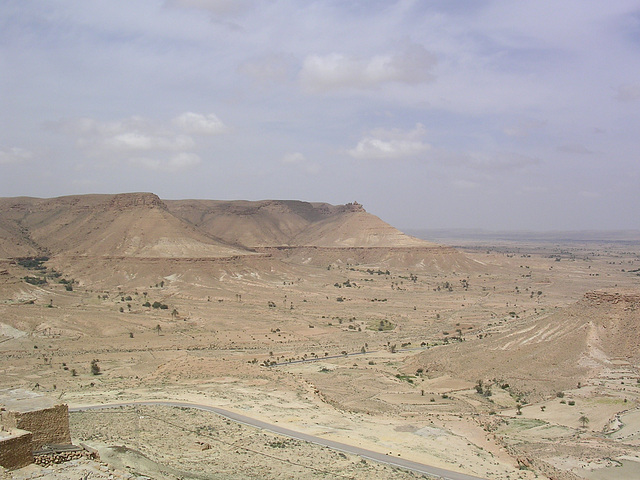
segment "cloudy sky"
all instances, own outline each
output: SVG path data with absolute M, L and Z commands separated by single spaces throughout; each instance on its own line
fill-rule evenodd
M 0 5 L 0 195 L 50 197 L 70 194 L 151 191 L 164 198 L 259 199 L 295 199 L 333 203 L 360 202 L 372 213 L 401 228 L 475 228 L 513 230 L 640 229 L 640 0 L 577 0 L 516 2 L 512 0 L 307 0 L 58 0 L 1 0 Z

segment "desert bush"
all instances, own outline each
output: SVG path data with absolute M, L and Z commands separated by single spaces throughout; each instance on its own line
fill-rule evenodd
M 38 277 L 32 276 L 24 276 L 24 281 L 30 284 L 35 285 L 40 285 L 47 284 L 47 282 L 45 278 Z
M 99 360 L 95 359 L 91 361 L 91 364 L 90 368 L 92 376 L 93 375 L 98 375 L 101 373 L 101 369 L 99 365 L 98 366 L 98 361 Z

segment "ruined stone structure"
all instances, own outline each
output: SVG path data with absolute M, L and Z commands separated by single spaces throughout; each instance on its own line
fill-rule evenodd
M 14 469 L 23 467 L 33 462 L 32 443 L 32 433 L 18 429 L 8 429 L 4 427 L 0 427 L 0 466 L 9 469 Z
M 52 399 L 31 391 L 19 389 L 2 389 L 0 394 L 0 466 L 7 468 L 17 468 L 33 462 L 33 452 L 37 451 L 48 445 L 65 445 L 71 443 L 68 412 L 68 406 L 57 402 Z

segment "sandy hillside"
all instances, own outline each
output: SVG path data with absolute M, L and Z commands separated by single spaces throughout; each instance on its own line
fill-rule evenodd
M 585 383 L 590 379 L 597 378 L 609 372 L 618 361 L 640 364 L 640 295 L 633 293 L 624 294 L 600 291 L 586 293 L 584 298 L 573 305 L 548 313 L 541 313 L 525 320 L 509 316 L 504 320 L 488 326 L 467 341 L 446 347 L 447 355 L 442 355 L 442 349 L 434 349 L 423 353 L 410 360 L 409 370 L 424 368 L 432 372 L 443 372 L 475 382 L 479 380 L 508 384 L 525 394 L 548 395 L 558 390 L 575 387 L 578 382 Z
M 289 246 L 350 247 L 373 247 L 377 246 L 396 247 L 426 247 L 435 245 L 404 234 L 375 216 L 365 211 L 363 207 L 357 203 L 336 206 L 323 203 L 313 203 L 297 201 L 279 201 L 271 200 L 252 202 L 242 201 L 228 202 L 205 200 L 166 201 L 170 211 L 215 236 L 250 247 Z
M 212 257 L 229 256 L 248 253 L 244 248 L 229 245 L 206 234 L 172 215 L 161 200 L 153 194 L 136 194 L 72 196 L 52 199 L 40 199 L 24 198 L 13 201 L 4 198 L 0 205 L 0 213 L 7 222 L 12 222 L 21 229 L 23 236 L 48 255 L 111 256 L 140 257 Z M 19 257 L 19 252 L 5 245 L 5 251 Z

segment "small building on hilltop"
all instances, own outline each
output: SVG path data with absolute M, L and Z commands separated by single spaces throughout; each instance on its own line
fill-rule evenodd
M 41 450 L 47 446 L 71 444 L 69 424 L 68 406 L 49 397 L 25 389 L 0 389 L 0 466 L 7 468 L 18 468 L 33 462 L 33 452 Z

